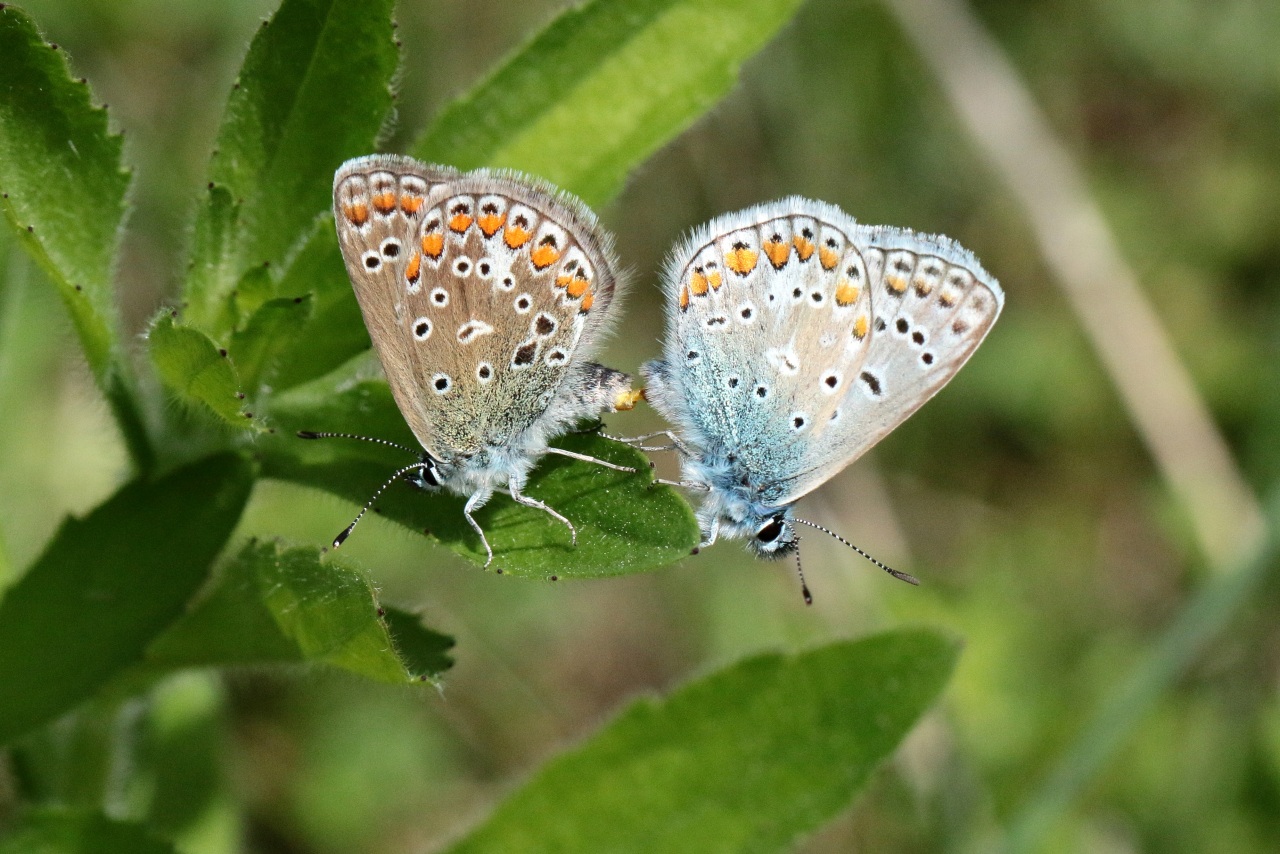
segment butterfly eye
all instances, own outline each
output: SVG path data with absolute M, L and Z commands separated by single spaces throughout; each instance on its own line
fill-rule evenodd
M 784 530 L 784 526 L 780 517 L 775 517 L 768 522 L 757 531 L 756 535 L 756 539 L 763 543 L 771 543 L 778 539 Z

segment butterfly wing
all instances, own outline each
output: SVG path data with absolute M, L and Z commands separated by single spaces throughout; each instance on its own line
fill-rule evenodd
M 835 206 L 800 198 L 792 198 L 721 217 L 700 229 L 671 256 L 666 275 L 669 323 L 664 362 L 648 367 L 650 400 L 700 448 L 735 456 L 734 466 L 748 474 L 752 494 L 767 507 L 793 503 L 856 459 L 925 402 L 959 370 L 992 326 L 1003 303 L 1002 291 L 971 254 L 951 240 L 894 228 L 861 226 Z
M 543 183 L 512 173 L 480 171 L 464 174 L 399 157 L 382 156 L 349 162 L 335 177 L 335 217 L 344 258 L 363 314 L 398 405 L 422 446 L 438 460 L 462 459 L 487 446 L 504 446 L 543 417 L 550 403 L 564 394 L 588 367 L 584 364 L 609 320 L 617 286 L 609 243 L 588 208 Z
M 794 474 L 777 485 L 781 503 L 792 503 L 817 487 L 867 451 L 926 402 L 958 372 L 986 336 L 1001 311 L 1004 299 L 1002 289 L 971 253 L 949 238 L 885 226 L 859 226 L 853 236 L 869 281 L 872 313 L 869 348 L 820 438 L 808 444 Z
M 836 207 L 821 202 L 792 198 L 723 216 L 697 230 L 669 259 L 666 280 L 669 320 L 664 362 L 649 367 L 649 396 L 654 405 L 684 430 L 687 439 L 704 450 L 725 449 L 737 469 L 748 472 L 754 490 L 765 503 L 781 503 L 777 485 L 789 481 L 803 466 L 811 445 L 826 434 L 832 417 L 857 376 L 871 343 L 871 305 L 867 270 L 852 240 L 856 225 Z

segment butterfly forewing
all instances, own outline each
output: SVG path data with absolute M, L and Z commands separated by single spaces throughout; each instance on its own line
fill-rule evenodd
M 370 171 L 347 166 L 335 181 L 335 209 L 344 256 L 364 315 L 396 399 L 416 437 L 432 455 L 466 457 L 485 445 L 501 446 L 541 417 L 575 368 L 588 356 L 607 320 L 615 288 L 609 250 L 591 212 L 538 182 L 508 174 L 436 172 L 406 158 L 376 158 Z M 399 169 L 399 185 L 412 178 L 431 187 L 418 204 L 390 206 L 381 176 Z M 362 204 L 369 215 L 366 222 L 356 222 L 346 213 Z
M 667 364 L 678 379 L 685 411 L 680 421 L 695 428 L 692 440 L 704 447 L 726 446 L 759 483 L 762 499 L 769 501 L 779 482 L 802 467 L 810 448 L 830 441 L 830 429 L 845 413 L 841 410 L 871 343 L 871 302 L 867 268 L 852 239 L 854 222 L 833 206 L 802 199 L 788 199 L 717 219 L 700 231 L 672 261 L 669 283 L 674 328 L 668 339 Z

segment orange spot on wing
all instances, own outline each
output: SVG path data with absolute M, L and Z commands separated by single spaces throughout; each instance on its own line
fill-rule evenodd
M 594 300 L 594 294 L 588 290 L 580 305 L 579 313 L 587 313 L 592 307 Z
M 690 296 L 688 288 L 682 288 L 679 300 L 679 304 L 682 311 L 687 309 L 690 301 Z
M 713 291 L 718 291 L 723 282 L 722 277 L 718 272 L 713 272 L 708 275 L 707 279 Z
M 561 253 L 553 245 L 547 244 L 543 244 L 536 247 L 531 251 L 530 256 L 531 261 L 535 269 L 542 270 L 554 263 L 559 259 Z
M 572 276 L 565 274 L 560 274 L 555 280 L 554 287 L 560 289 L 566 289 L 573 280 Z
M 706 275 L 699 269 L 695 269 L 691 276 L 689 284 L 689 289 L 694 296 L 705 296 L 708 292 L 709 285 Z
M 941 305 L 948 308 L 953 307 L 957 301 L 957 295 L 947 289 L 940 292 L 938 299 Z
M 750 249 L 744 244 L 739 243 L 734 245 L 725 255 L 725 262 L 727 267 L 734 272 L 744 276 L 748 274 L 755 268 L 758 258 L 758 253 Z
M 421 262 L 421 257 L 419 253 L 414 252 L 411 257 L 406 268 L 405 276 L 409 283 L 416 283 L 419 277 Z
M 484 214 L 478 218 L 477 222 L 482 232 L 486 238 L 492 237 L 503 225 L 506 219 L 505 214 Z
M 861 340 L 865 338 L 869 330 L 869 319 L 867 315 L 863 314 L 856 319 L 852 330 L 852 334 L 856 339 Z
M 904 293 L 907 287 L 907 282 L 903 277 L 895 275 L 886 275 L 884 280 L 887 287 L 896 294 L 900 294 Z
M 801 261 L 808 261 L 815 249 L 813 242 L 802 236 L 796 236 L 793 241 L 798 255 Z
M 449 219 L 448 226 L 453 231 L 460 234 L 465 232 L 470 226 L 474 220 L 469 214 L 460 213 L 454 215 Z
M 827 270 L 834 269 L 839 261 L 839 254 L 834 250 L 828 247 L 824 246 L 819 248 L 819 257 L 822 267 Z
M 380 213 L 385 215 L 391 213 L 396 208 L 396 198 L 393 192 L 388 191 L 380 193 L 372 197 L 372 203 L 375 209 Z
M 528 242 L 532 236 L 532 232 L 523 228 L 518 225 L 508 225 L 504 231 L 504 241 L 509 248 L 514 249 L 518 249 Z
M 846 279 L 842 278 L 836 287 L 835 298 L 838 306 L 848 306 L 854 304 L 857 300 L 861 290 Z
M 369 220 L 369 210 L 367 205 L 362 202 L 358 202 L 344 206 L 343 210 L 344 214 L 350 223 L 357 227 L 363 226 Z
M 576 277 L 568 284 L 566 292 L 569 297 L 573 299 L 577 299 L 587 292 L 589 287 L 589 282 L 584 278 Z
M 933 288 L 933 284 L 925 278 L 920 277 L 916 277 L 913 282 L 916 293 L 920 296 L 924 297 L 929 295 Z
M 420 209 L 424 201 L 423 197 L 414 195 L 406 195 L 401 198 L 400 203 L 401 209 L 407 214 L 412 216 Z
M 432 232 L 423 236 L 421 240 L 421 246 L 424 253 L 433 259 L 439 259 L 442 253 L 444 245 L 444 235 L 440 232 Z
M 768 258 L 775 269 L 780 269 L 786 264 L 789 259 L 791 248 L 789 244 L 783 241 L 770 241 L 763 244 L 763 249 Z

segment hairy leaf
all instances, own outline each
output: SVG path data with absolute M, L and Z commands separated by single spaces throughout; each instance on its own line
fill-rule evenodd
M 370 152 L 391 105 L 390 83 L 398 61 L 391 22 L 392 0 L 285 0 L 253 40 L 228 102 L 210 169 L 211 189 L 197 216 L 197 234 L 187 292 L 192 322 L 216 333 L 228 332 L 220 306 L 245 270 L 264 264 L 283 265 L 294 248 L 309 234 L 318 215 L 329 208 L 333 173 L 345 159 Z
M 453 640 L 424 627 L 418 618 L 401 610 L 380 612 L 372 586 L 364 575 L 332 557 L 323 557 L 313 548 L 285 548 L 270 542 L 249 543 L 220 572 L 215 583 L 198 604 L 148 650 L 148 664 L 165 667 L 235 666 L 279 662 L 311 662 L 340 667 L 367 677 L 392 683 L 422 680 L 444 671 L 451 663 L 445 653 Z

